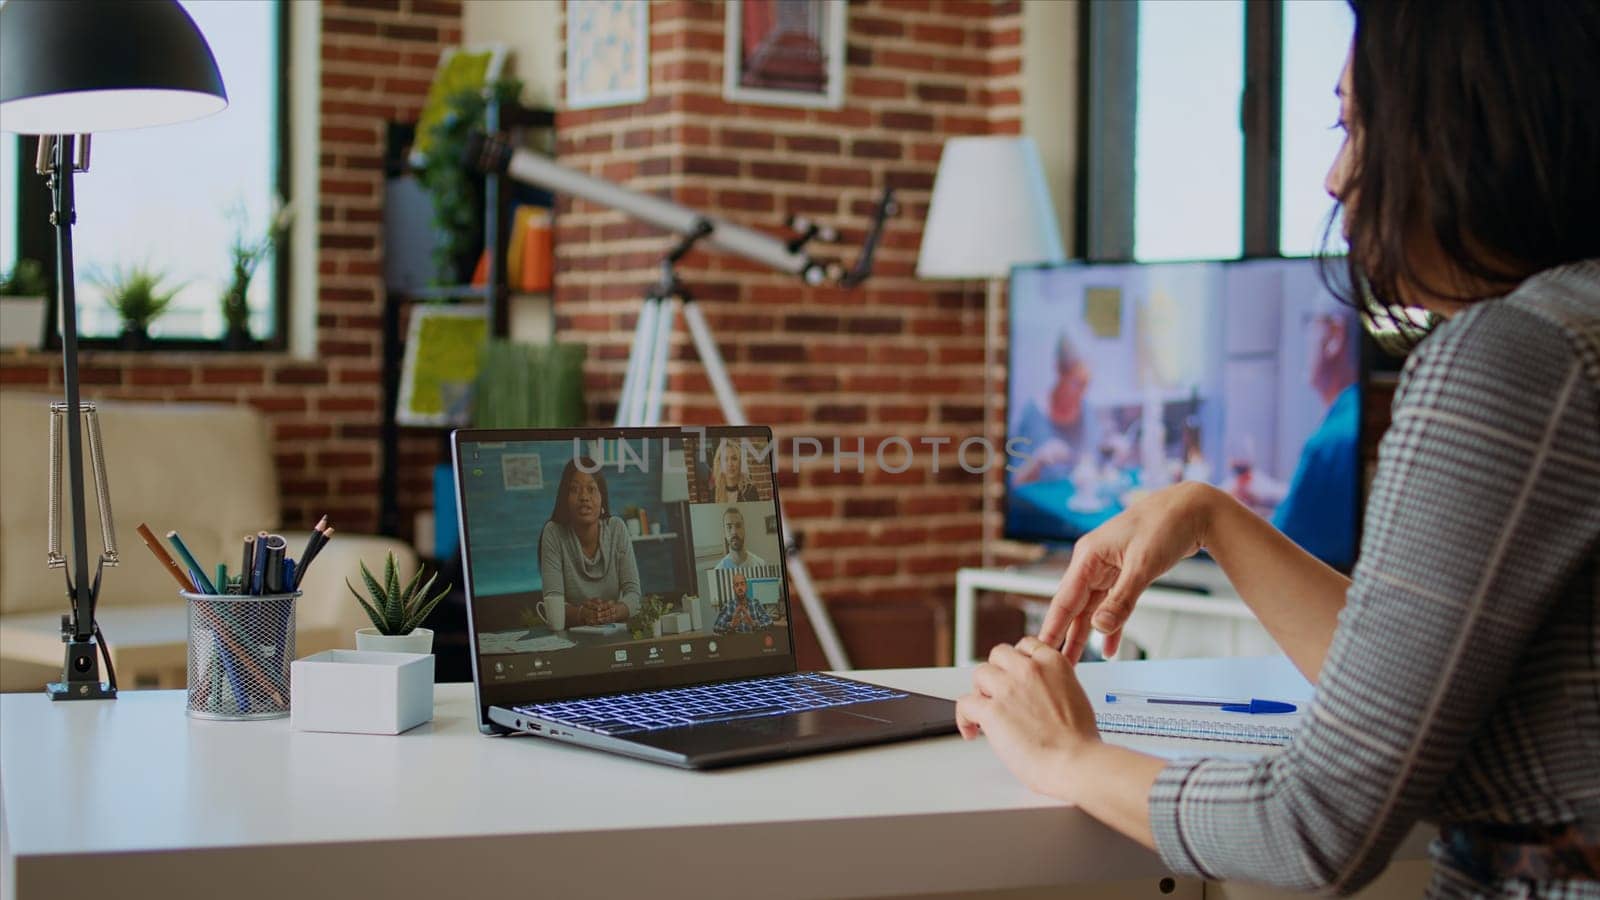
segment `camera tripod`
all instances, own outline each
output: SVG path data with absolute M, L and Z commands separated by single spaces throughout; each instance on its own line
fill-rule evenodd
M 713 226 L 704 221 L 662 260 L 660 278 L 642 301 L 622 391 L 614 421 L 617 427 L 659 426 L 673 330 L 680 310 L 727 423 L 738 427 L 749 423 L 704 315 L 676 273 L 676 264 Z M 831 670 L 849 669 L 849 658 L 804 561 L 800 536 L 788 527 L 780 526 L 785 542 L 785 558 L 791 586 L 799 598 Z
M 839 263 L 816 259 L 803 252 L 812 239 L 834 240 L 837 236 L 832 230 L 804 220 L 792 219 L 789 226 L 796 232 L 788 241 L 729 221 L 704 215 L 662 197 L 628 188 L 568 167 L 518 146 L 505 134 L 472 133 L 462 160 L 481 171 L 505 174 L 524 183 L 618 209 L 656 227 L 680 236 L 679 244 L 661 260 L 661 276 L 642 303 L 615 421 L 620 428 L 659 425 L 672 332 L 680 309 L 728 425 L 749 424 L 704 316 L 676 274 L 676 263 L 702 240 L 710 250 L 732 254 L 799 277 L 807 285 L 831 283 L 848 288 L 862 283 L 871 273 L 873 258 L 887 219 L 897 211 L 892 188 L 884 189 L 854 267 L 847 271 Z M 813 626 L 830 668 L 847 669 L 850 662 L 801 557 L 801 541 L 784 529 L 786 560 L 791 581 Z

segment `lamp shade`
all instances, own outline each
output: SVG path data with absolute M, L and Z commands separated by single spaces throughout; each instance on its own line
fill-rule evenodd
M 939 165 L 917 264 L 917 275 L 922 278 L 997 278 L 1007 276 L 1013 265 L 1061 262 L 1064 257 L 1057 221 L 1035 145 L 1030 138 L 1008 136 L 958 137 L 946 142 Z
M 9 0 L 0 5 L 0 130 L 29 134 L 81 134 L 169 124 L 214 114 L 227 106 L 226 92 L 217 64 L 202 34 L 177 0 Z

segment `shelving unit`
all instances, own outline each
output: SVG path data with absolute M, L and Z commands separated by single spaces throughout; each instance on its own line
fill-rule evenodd
M 400 425 L 395 415 L 404 345 L 401 323 L 406 305 L 417 302 L 442 301 L 483 303 L 491 336 L 504 337 L 509 329 L 509 305 L 513 295 L 506 284 L 504 269 L 508 191 L 502 175 L 483 175 L 484 219 L 484 248 L 490 248 L 485 285 L 457 285 L 419 288 L 387 284 L 382 319 L 384 401 L 380 431 L 380 534 L 398 536 L 401 526 L 398 494 L 399 442 L 402 428 L 439 434 L 442 460 L 448 458 L 448 427 Z M 485 127 L 488 132 L 515 129 L 552 129 L 555 111 L 490 102 L 485 109 Z M 411 123 L 388 123 L 386 171 L 392 190 L 396 179 L 411 178 L 407 157 L 416 129 Z M 431 213 L 420 222 L 406 224 L 431 229 Z

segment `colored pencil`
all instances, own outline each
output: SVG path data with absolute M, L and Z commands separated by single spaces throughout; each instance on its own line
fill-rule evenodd
M 183 542 L 175 530 L 167 532 L 167 539 L 180 558 L 193 574 L 196 585 L 200 593 L 211 594 L 217 594 L 216 590 L 206 577 L 201 566 Z
M 191 582 L 182 568 L 160 544 L 146 523 L 140 523 L 136 530 L 144 543 L 157 558 L 163 569 L 168 572 L 184 591 L 191 593 L 197 592 L 196 585 Z

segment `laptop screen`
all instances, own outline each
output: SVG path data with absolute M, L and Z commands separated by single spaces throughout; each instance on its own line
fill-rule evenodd
M 483 702 L 498 697 L 579 696 L 595 690 L 492 690 L 584 679 L 583 685 L 647 686 L 680 680 L 648 677 L 648 672 L 713 665 L 718 673 L 766 658 L 780 669 L 792 668 L 788 600 L 770 434 L 765 428 L 458 432 L 457 475 L 472 627 Z

